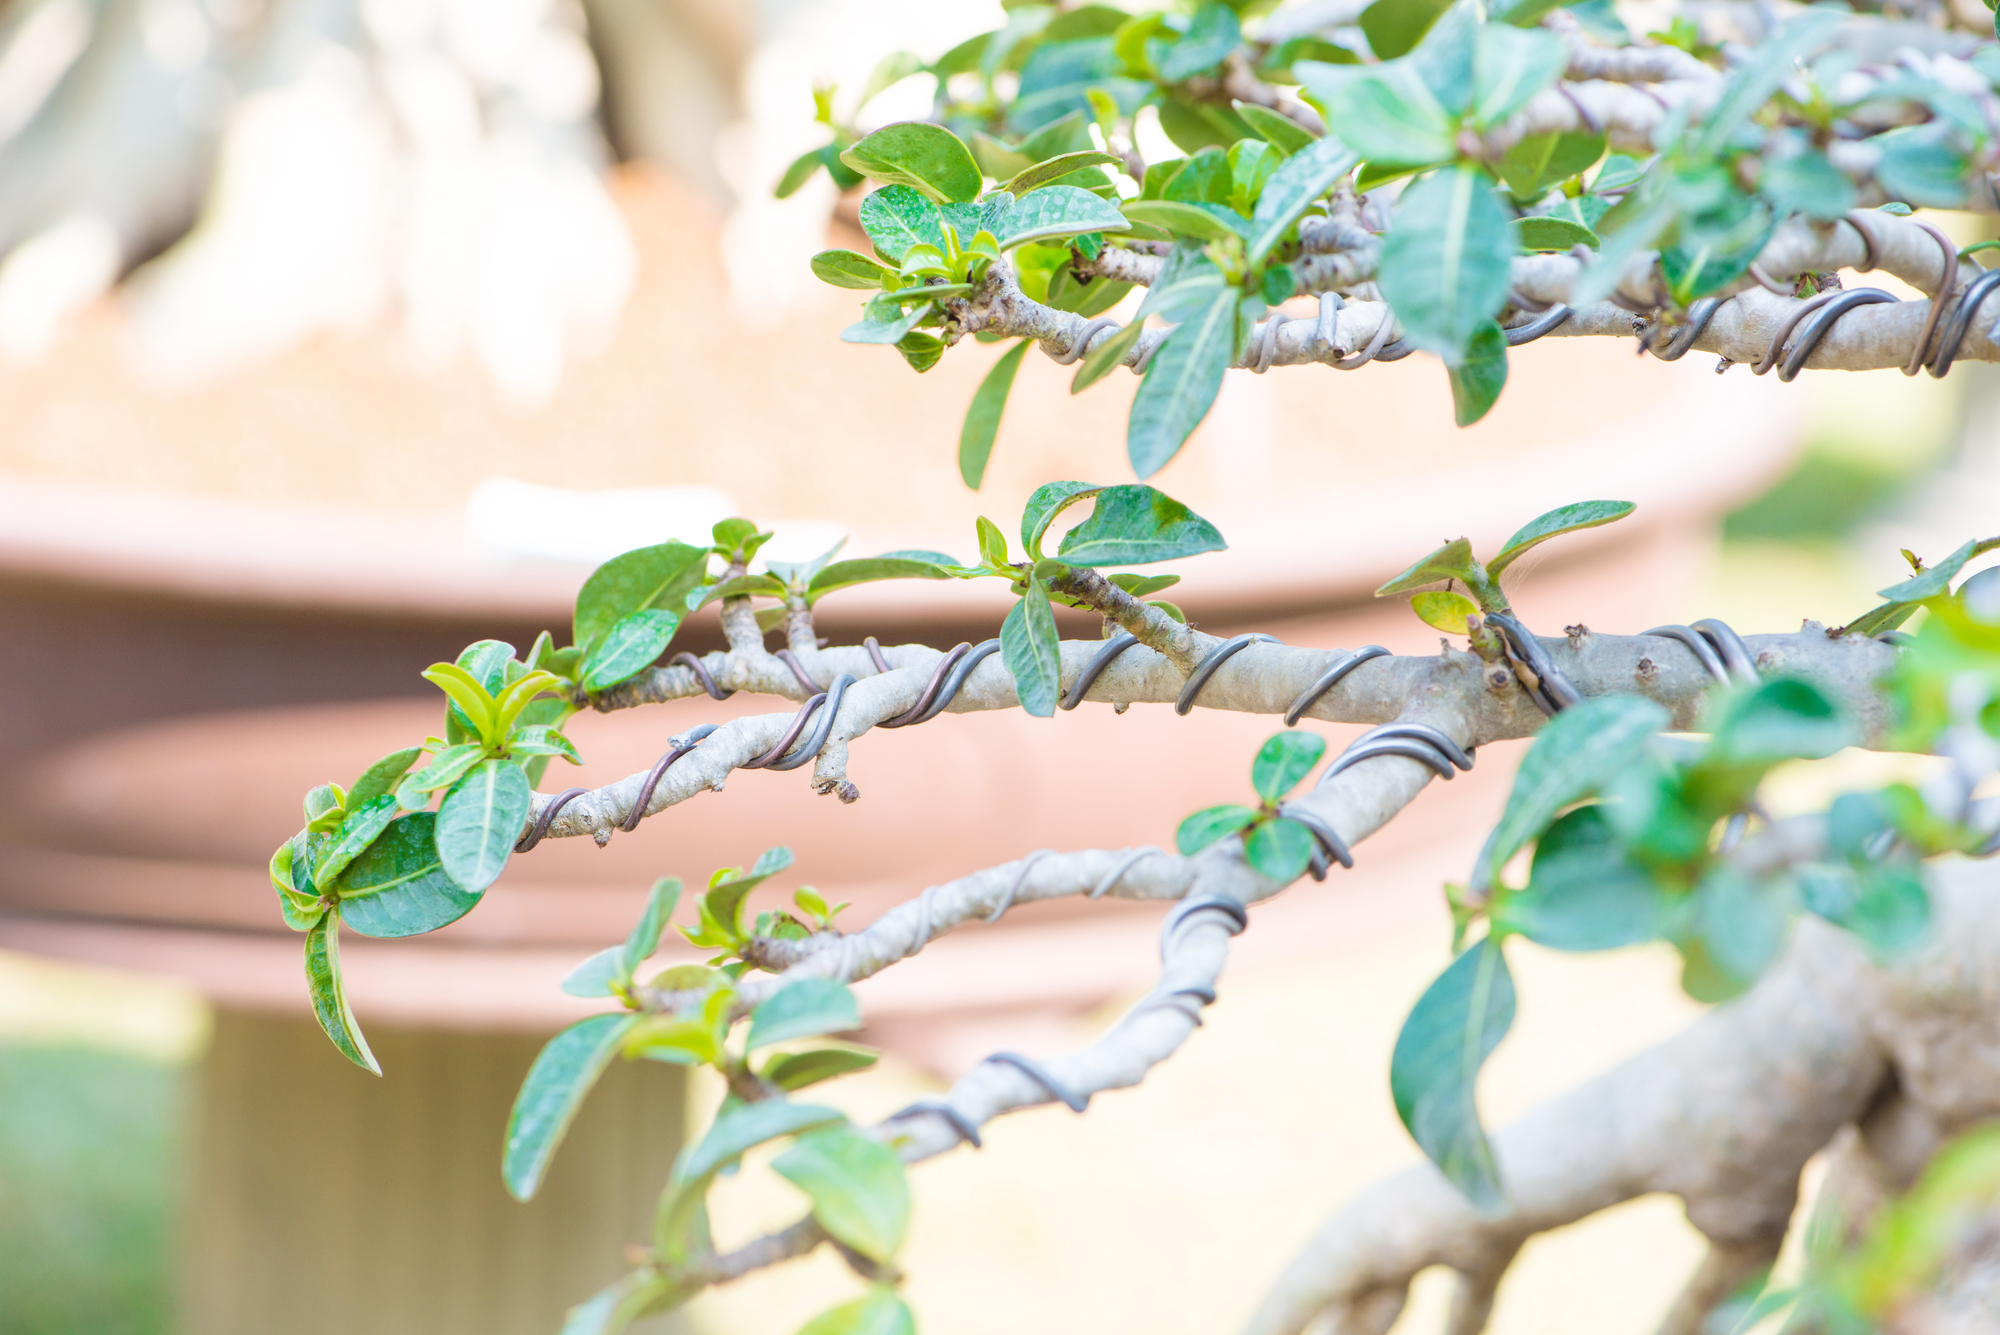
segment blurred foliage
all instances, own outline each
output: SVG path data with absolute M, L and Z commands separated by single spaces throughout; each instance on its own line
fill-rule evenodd
M 0 1335 L 165 1335 L 174 1328 L 173 1246 L 189 1095 L 187 1069 L 124 1053 L 83 1046 L 0 1046 Z

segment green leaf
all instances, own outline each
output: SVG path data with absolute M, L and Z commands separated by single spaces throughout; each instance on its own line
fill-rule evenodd
M 1852 867 L 1842 864 L 1809 866 L 1798 869 L 1804 905 L 1813 912 L 1855 933 L 1878 962 L 1892 963 L 1929 938 L 1933 925 L 1931 903 L 1918 867 L 1901 861 Z
M 844 342 L 868 345 L 896 345 L 931 313 L 933 303 L 927 299 L 912 303 L 901 316 L 893 319 L 879 318 L 865 311 L 863 319 L 847 326 L 842 330 L 840 337 Z
M 585 692 L 595 694 L 631 678 L 652 665 L 668 647 L 679 625 L 680 613 L 649 607 L 615 622 L 584 660 L 580 684 Z
M 909 1213 L 909 1194 L 903 1163 L 892 1149 L 846 1126 L 832 1126 L 808 1132 L 772 1161 L 772 1169 L 805 1192 L 813 1202 L 813 1215 L 833 1238 L 872 1260 L 887 1261 L 896 1254 L 906 1233 Z
M 683 1150 L 673 1169 L 671 1181 L 677 1184 L 691 1184 L 711 1177 L 750 1150 L 775 1138 L 847 1121 L 836 1109 L 775 1099 L 740 1105 L 720 1115 L 699 1142 Z
M 946 128 L 925 121 L 895 123 L 868 135 L 840 154 L 841 160 L 856 172 L 891 185 L 909 186 L 938 202 L 969 202 L 977 198 L 983 184 L 983 177 L 967 146 Z
M 1386 596 L 1453 579 L 1473 585 L 1478 580 L 1478 567 L 1472 556 L 1469 541 L 1463 537 L 1445 545 L 1428 555 L 1404 572 L 1375 591 L 1377 597 Z
M 1506 1204 L 1496 1162 L 1478 1117 L 1475 1086 L 1479 1069 L 1514 1022 L 1516 992 L 1499 943 L 1489 937 L 1468 948 L 1424 993 L 1404 1025 L 1392 1055 L 1391 1090 L 1399 1116 L 1421 1148 L 1482 1213 L 1498 1213 Z
M 1544 725 L 1521 764 L 1501 818 L 1489 835 L 1475 862 L 1471 883 L 1476 890 L 1490 889 L 1500 868 L 1530 840 L 1538 836 L 1562 809 L 1592 793 L 1638 758 L 1651 734 L 1665 726 L 1671 716 L 1663 706 L 1636 696 L 1606 695 L 1588 698 L 1562 711 Z
M 1240 297 L 1233 288 L 1222 288 L 1205 307 L 1185 318 L 1156 350 L 1135 395 L 1128 420 L 1127 454 L 1138 477 L 1149 477 L 1168 464 L 1216 400 L 1224 374 L 1237 357 L 1241 330 Z
M 360 809 L 376 798 L 394 792 L 399 782 L 423 752 L 421 747 L 410 747 L 387 755 L 370 766 L 358 777 L 346 794 L 345 807 L 350 812 Z
M 1880 148 L 1880 157 L 1875 168 L 1876 181 L 1888 192 L 1919 207 L 1958 208 L 1966 206 L 1969 160 L 1955 145 L 1950 128 L 1935 121 L 1925 125 L 1901 127 L 1873 136 L 1870 142 Z
M 877 1284 L 864 1298 L 827 1310 L 801 1327 L 796 1335 L 915 1335 L 915 1321 L 906 1303 L 892 1287 Z
M 1762 174 L 1758 181 L 1758 191 L 1782 213 L 1801 213 L 1821 221 L 1837 220 L 1856 205 L 1855 187 L 1830 161 L 1823 152 L 1811 147 L 1801 147 L 1799 151 L 1783 156 L 1767 156 Z
M 404 937 L 433 931 L 460 918 L 479 902 L 480 894 L 460 887 L 445 873 L 436 844 L 436 816 L 425 812 L 405 816 L 391 824 L 383 835 L 349 865 L 334 890 L 340 898 L 340 913 L 347 926 L 366 936 L 388 938 Z
M 1177 324 L 1197 315 L 1231 291 L 1227 280 L 1203 247 L 1182 241 L 1169 255 L 1159 275 L 1149 287 L 1135 318 L 1136 324 L 1152 314 Z
M 1250 866 L 1262 875 L 1281 883 L 1289 883 L 1305 873 L 1316 845 L 1314 836 L 1306 826 L 1286 818 L 1274 818 L 1255 825 L 1244 839 L 1245 857 Z
M 877 252 L 891 262 L 900 265 L 910 247 L 921 244 L 943 247 L 942 215 L 937 205 L 917 191 L 905 186 L 889 186 L 869 193 L 862 199 L 858 212 L 859 221 Z
M 322 1028 L 338 1050 L 353 1063 L 379 1076 L 381 1071 L 346 1000 L 339 962 L 338 940 L 340 920 L 337 914 L 327 913 L 307 933 L 305 943 L 305 969 L 315 1014 Z
M 1246 122 L 1233 111 L 1211 102 L 1192 100 L 1169 95 L 1156 104 L 1161 129 L 1175 146 L 1188 153 L 1195 153 L 1207 147 L 1225 148 L 1241 140 L 1256 137 Z
M 1626 517 L 1636 509 L 1634 502 L 1599 500 L 1574 503 L 1549 511 L 1535 518 L 1509 538 L 1499 554 L 1486 564 L 1488 576 L 1497 579 L 1503 570 L 1532 547 L 1555 536 L 1611 523 Z
M 1452 115 L 1425 84 L 1418 69 L 1408 61 L 1392 61 L 1361 69 L 1313 64 L 1304 76 L 1308 87 L 1330 111 L 1330 132 L 1370 162 L 1422 165 L 1449 160 L 1454 155 L 1456 126 Z
M 642 1271 L 628 1274 L 583 1302 L 569 1309 L 559 1335 L 616 1335 L 637 1319 L 652 1312 L 662 1311 L 689 1296 L 684 1291 L 676 1298 L 673 1284 L 656 1274 Z
M 1858 732 L 1838 706 L 1813 684 L 1791 677 L 1762 682 L 1757 687 L 1726 698 L 1713 728 L 1712 754 L 1719 760 L 1735 764 L 1764 765 L 1791 759 L 1821 759 L 1859 740 Z
M 1086 355 L 1073 380 L 1070 391 L 1072 395 L 1079 393 L 1093 385 L 1116 369 L 1137 344 L 1144 333 L 1144 322 L 1136 317 L 1114 336 L 1096 343 Z
M 1045 304 L 1054 309 L 1069 311 L 1089 319 L 1103 314 L 1119 303 L 1134 288 L 1133 284 L 1101 278 L 1078 279 L 1070 268 L 1066 265 L 1052 273 Z
M 975 522 L 981 560 L 997 571 L 1008 565 L 1008 555 L 1005 537 L 989 519 L 981 515 Z
M 1252 103 L 1236 102 L 1235 110 L 1263 139 L 1288 155 L 1298 152 L 1321 138 L 1288 117 L 1262 106 Z
M 629 980 L 637 970 L 658 948 L 660 938 L 683 889 L 680 880 L 674 877 L 664 877 L 656 880 L 649 893 L 646 905 L 621 949 L 620 962 L 622 979 Z
M 487 760 L 474 767 L 446 796 L 436 817 L 436 843 L 443 867 L 449 877 L 468 892 L 483 892 L 501 873 L 528 819 L 532 794 L 526 778 L 518 767 L 501 760 Z
M 1312 203 L 1326 194 L 1353 169 L 1358 159 L 1346 145 L 1330 138 L 1313 140 L 1280 164 L 1265 183 L 1256 203 L 1246 243 L 1247 260 L 1253 265 L 1261 263 Z
M 1287 731 L 1275 734 L 1264 743 L 1253 761 L 1251 786 L 1266 802 L 1276 802 L 1292 790 L 1322 757 L 1327 744 L 1319 734 Z
M 614 996 L 612 985 L 613 981 L 630 981 L 630 972 L 624 968 L 624 946 L 605 947 L 580 963 L 561 981 L 560 990 L 569 995 L 589 998 Z
M 798 191 L 821 165 L 821 150 L 815 149 L 806 152 L 794 159 L 774 187 L 773 194 L 776 199 L 786 199 Z
M 1784 23 L 1751 50 L 1748 58 L 1732 72 L 1688 151 L 1697 159 L 1710 159 L 1720 154 L 1738 130 L 1793 77 L 1798 61 L 1822 48 L 1842 21 L 1841 15 L 1825 10 L 1805 10 Z
M 1949 589 L 1951 580 L 1973 558 L 2000 547 L 2000 537 L 1984 540 L 1968 541 L 1935 566 L 1925 569 L 1908 580 L 1878 591 L 1881 596 L 1894 602 L 1916 602 L 1941 595 Z
M 687 592 L 705 580 L 708 549 L 674 541 L 624 553 L 600 566 L 586 581 L 577 595 L 574 618 L 573 643 L 587 653 L 615 624 L 637 612 L 651 608 L 680 610 Z
M 1223 804 L 1201 810 L 1184 819 L 1176 831 L 1176 849 L 1184 855 L 1191 855 L 1227 836 L 1241 830 L 1257 818 L 1257 812 L 1251 808 L 1234 804 Z
M 1514 243 L 1511 220 L 1484 176 L 1472 167 L 1449 167 L 1415 181 L 1401 196 L 1394 226 L 1383 242 L 1379 284 L 1411 343 L 1440 354 L 1449 366 L 1458 367 L 1469 357 L 1476 334 L 1489 325 L 1507 297 Z
M 1163 52 L 1157 63 L 1158 76 L 1163 83 L 1178 83 L 1213 70 L 1243 43 L 1240 25 L 1235 12 L 1226 5 L 1209 0 L 1197 9 L 1185 33 Z
M 484 740 L 497 741 L 495 735 L 497 720 L 495 703 L 490 693 L 475 676 L 455 664 L 436 663 L 419 675 L 440 688 L 448 697 L 451 708 L 457 710 L 465 725 Z
M 640 1017 L 629 1013 L 594 1016 L 567 1027 L 548 1042 L 532 1064 L 513 1105 L 505 1135 L 502 1174 L 507 1190 L 516 1200 L 527 1201 L 537 1193 L 552 1158 L 592 1086 L 618 1050 L 626 1034 Z
M 334 886 L 343 871 L 379 837 L 400 810 L 394 798 L 385 794 L 370 798 L 366 802 L 355 804 L 350 796 L 347 813 L 331 838 L 319 852 L 312 873 L 313 883 L 322 886 Z
M 1117 573 L 1109 577 L 1111 582 L 1136 598 L 1143 598 L 1180 582 L 1180 575 L 1141 575 L 1134 573 Z
M 838 287 L 860 290 L 878 289 L 885 286 L 896 273 L 877 262 L 850 250 L 830 249 L 814 255 L 811 260 L 812 272 L 823 281 Z
M 1008 125 L 1014 132 L 1032 135 L 1021 148 L 1037 159 L 1054 153 L 1091 147 L 1086 128 L 1092 110 L 1087 93 L 1094 87 L 1112 95 L 1122 113 L 1130 114 L 1137 109 L 1140 99 L 1152 91 L 1149 85 L 1121 76 L 1113 37 L 1103 36 L 1070 41 L 1046 42 L 1036 47 L 1022 66 L 1014 100 L 1007 109 Z M 1073 133 L 1061 133 L 1061 128 L 1073 117 Z M 1051 143 L 1037 142 L 1052 129 Z
M 1607 141 L 1603 135 L 1584 132 L 1551 132 L 1525 136 L 1508 149 L 1500 164 L 1500 175 L 1515 196 L 1525 202 L 1540 198 L 1553 183 L 1576 176 L 1589 169 L 1604 153 Z
M 546 757 L 561 756 L 573 764 L 582 764 L 580 756 L 568 738 L 553 726 L 544 724 L 530 724 L 518 728 L 512 735 L 508 743 L 509 754 L 515 756 Z
M 1011 386 L 1026 351 L 1034 340 L 1023 338 L 1000 357 L 984 378 L 969 405 L 961 430 L 959 445 L 959 470 L 964 484 L 975 491 L 981 486 Z
M 1695 926 L 1694 939 L 1722 978 L 1712 979 L 1697 999 L 1720 1000 L 1739 992 L 1757 979 L 1781 950 L 1793 905 L 1781 882 L 1759 883 L 1726 864 L 1712 868 L 1694 891 Z
M 278 896 L 281 912 L 288 927 L 299 932 L 309 931 L 327 912 L 321 905 L 309 874 L 307 845 L 308 833 L 303 831 L 276 849 L 269 863 L 270 880 Z
M 1105 490 L 1102 486 L 1078 481 L 1060 481 L 1045 484 L 1032 493 L 1025 506 L 1021 526 L 1021 535 L 1025 551 L 1031 560 L 1043 560 L 1041 542 L 1049 527 L 1062 511 Z
M 747 872 L 740 872 L 732 868 L 716 874 L 704 896 L 703 903 L 716 922 L 729 928 L 739 938 L 743 933 L 741 914 L 742 905 L 749 893 L 765 880 L 792 865 L 794 853 L 786 846 L 775 846 L 763 852 Z
M 849 1048 L 825 1048 L 777 1057 L 766 1063 L 761 1077 L 788 1091 L 798 1089 L 874 1065 L 878 1060 L 877 1054 Z
M 754 1010 L 746 1040 L 746 1050 L 795 1039 L 856 1030 L 863 1024 L 859 1007 L 850 989 L 834 979 L 810 978 L 787 983 Z
M 1129 484 L 1101 489 L 1090 517 L 1064 534 L 1056 557 L 1072 565 L 1097 566 L 1149 564 L 1227 548 L 1214 526 L 1179 502 L 1152 487 L 1140 484 Z
M 1411 598 L 1411 608 L 1422 621 L 1436 629 L 1452 634 L 1469 635 L 1468 617 L 1481 614 L 1477 603 L 1461 594 L 1445 591 L 1426 591 L 1417 593 Z
M 1469 426 L 1480 420 L 1495 404 L 1505 386 L 1508 370 L 1508 347 L 1504 330 L 1496 322 L 1488 321 L 1474 333 L 1462 364 L 1448 368 L 1448 376 L 1453 398 L 1456 424 L 1461 427 Z
M 1597 248 L 1602 241 L 1592 229 L 1572 220 L 1547 216 L 1521 218 L 1516 224 L 1519 248 L 1524 252 L 1565 252 L 1580 244 Z
M 1117 205 L 1088 191 L 1073 186 L 1056 184 L 1036 189 L 1016 202 L 993 230 L 1002 249 L 1010 249 L 1025 242 L 1056 237 L 1071 237 L 1094 232 L 1121 232 L 1129 230 L 1126 218 Z
M 414 811 L 426 805 L 428 793 L 450 786 L 485 757 L 485 747 L 479 743 L 466 743 L 446 748 L 435 756 L 429 765 L 406 777 L 397 788 L 398 803 Z
M 1389 61 L 1414 49 L 1449 6 L 1451 0 L 1377 0 L 1362 12 L 1359 22 L 1370 48 L 1380 60 Z
M 808 604 L 815 603 L 828 593 L 870 582 L 892 579 L 914 578 L 934 580 L 952 578 L 952 573 L 935 561 L 905 557 L 886 556 L 871 558 L 859 558 L 830 564 L 813 576 L 807 587 Z
M 1053 717 L 1060 688 L 1060 643 L 1046 586 L 1038 575 L 1030 575 L 1026 590 L 1004 620 L 1000 636 L 1002 662 L 1014 679 L 1021 706 L 1030 716 Z
M 1501 125 L 1535 95 L 1555 83 L 1567 63 L 1567 48 L 1556 34 L 1540 29 L 1525 29 L 1499 24 L 1483 24 L 1477 30 L 1473 61 L 1472 122 L 1483 129 Z
M 1049 185 L 1074 171 L 1096 165 L 1116 165 L 1122 160 L 1115 155 L 1094 150 L 1086 150 L 1058 155 L 1019 171 L 1003 182 L 998 188 L 1018 198 L 1043 186 Z
M 1162 228 L 1178 236 L 1191 237 L 1206 241 L 1224 240 L 1241 236 L 1246 225 L 1242 218 L 1222 206 L 1213 206 L 1169 200 L 1133 200 L 1122 203 L 1123 217 Z
M 1558 819 L 1538 841 L 1526 890 L 1505 897 L 1505 926 L 1547 947 L 1567 951 L 1597 951 L 1641 943 L 1657 938 L 1666 926 L 1667 900 L 1645 871 L 1627 857 L 1602 807 L 1591 805 L 1575 810 Z
M 343 804 L 345 795 L 338 785 L 329 783 L 315 786 L 306 795 L 303 802 L 305 819 L 310 823 L 339 812 Z

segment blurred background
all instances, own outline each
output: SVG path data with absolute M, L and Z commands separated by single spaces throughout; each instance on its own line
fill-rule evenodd
M 963 407 L 995 354 L 968 343 L 920 379 L 887 350 L 838 343 L 855 301 L 810 279 L 809 254 L 862 239 L 824 174 L 783 202 L 770 186 L 827 132 L 812 123 L 815 82 L 864 127 L 925 112 L 926 76 L 853 104 L 886 51 L 933 55 L 1002 21 L 998 5 L 836 0 L 3 0 L 0 9 L 0 669 L 0 1169 L 0 1333 L 554 1332 L 565 1307 L 620 1272 L 692 1110 L 705 1119 L 720 1091 L 662 1068 L 612 1071 L 531 1207 L 506 1200 L 496 1170 L 507 1105 L 538 1044 L 585 1009 L 554 987 L 575 960 L 622 936 L 654 875 L 700 877 L 781 841 L 855 926 L 935 881 L 1047 846 L 1166 843 L 1185 812 L 1233 796 L 1270 720 L 1088 708 L 1058 720 L 960 715 L 856 748 L 857 806 L 832 808 L 792 775 L 752 774 L 599 850 L 563 840 L 519 861 L 470 918 L 422 941 L 347 943 L 351 996 L 388 1074 L 379 1083 L 347 1066 L 318 1033 L 262 864 L 298 824 L 298 797 L 436 729 L 437 702 L 415 673 L 475 638 L 566 631 L 572 594 L 594 562 L 743 513 L 777 527 L 776 557 L 921 546 L 968 554 L 975 515 L 1011 516 L 1040 481 L 1124 478 L 1125 376 L 1071 401 L 1066 371 L 1031 358 L 1017 383 L 983 492 L 959 484 L 953 451 Z M 1750 633 L 1849 620 L 1903 572 L 1899 546 L 1933 557 L 1990 529 L 2000 476 L 1994 368 L 1964 364 L 1947 380 L 1809 372 L 1791 386 L 1636 358 L 1622 342 L 1550 339 L 1521 354 L 1497 411 L 1459 432 L 1435 362 L 1237 377 L 1160 485 L 1218 523 L 1232 550 L 1188 564 L 1178 598 L 1207 630 L 1428 653 L 1437 636 L 1369 590 L 1446 536 L 1490 547 L 1541 509 L 1598 495 L 1638 501 L 1634 519 L 1554 546 L 1514 595 L 1530 625 L 1625 631 L 1715 615 Z M 917 1171 L 910 1291 L 927 1329 L 975 1335 L 1033 1327 L 1172 1335 L 1231 1328 L 1316 1222 L 1364 1184 L 1417 1158 L 1388 1103 L 1387 1055 L 1406 1009 L 1448 957 L 1442 881 L 1463 876 L 1521 748 L 1499 745 L 1360 850 L 1360 868 L 1257 909 L 1202 1032 L 1139 1090 L 1008 1119 L 986 1142 Z M 1158 910 L 1110 904 L 1029 909 L 956 935 L 860 990 L 882 1065 L 830 1092 L 868 1118 L 942 1087 L 995 1047 L 1047 1054 L 1082 1043 L 1149 986 Z M 1501 1121 L 1675 1030 L 1695 1013 L 1661 952 L 1562 958 L 1521 945 L 1522 1019 L 1482 1086 L 1488 1118 Z M 1699 1250 L 1674 1201 L 1645 1199 L 1533 1244 L 1504 1287 L 1495 1329 L 1508 1334 L 1648 1331 Z M 862 588 L 823 605 L 824 633 L 946 645 L 996 634 L 1005 599 L 978 588 Z M 782 1335 L 853 1287 L 829 1257 L 703 1297 L 656 1329 Z M 589 784 L 643 769 L 678 730 L 761 706 L 703 701 L 573 723 Z M 796 1215 L 799 1200 L 767 1173 L 727 1183 L 717 1218 L 724 1241 Z M 1854 756 L 1792 783 L 1800 804 L 1890 763 Z M 1443 1288 L 1426 1281 L 1399 1332 L 1440 1329 Z M 713 620 L 695 618 L 687 647 L 719 644 Z M 1944 215 L 1963 243 L 1987 223 Z

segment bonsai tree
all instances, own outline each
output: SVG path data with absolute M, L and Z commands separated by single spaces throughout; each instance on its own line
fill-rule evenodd
M 305 823 L 270 868 L 325 1032 L 356 1065 L 378 1069 L 341 986 L 339 935 L 412 936 L 471 912 L 511 860 L 550 838 L 622 838 L 744 768 L 801 769 L 816 792 L 858 801 L 853 773 L 894 748 L 878 732 L 993 708 L 1049 717 L 1090 704 L 1223 708 L 1282 719 L 1261 749 L 1216 772 L 1216 807 L 1160 814 L 1163 847 L 1042 852 L 923 889 L 866 926 L 806 889 L 772 895 L 792 856 L 779 846 L 692 889 L 662 879 L 628 938 L 581 962 L 563 986 L 605 1008 L 554 1038 L 525 1075 L 500 1167 L 515 1195 L 531 1196 L 597 1073 L 619 1056 L 715 1067 L 729 1092 L 678 1160 L 630 1276 L 574 1308 L 567 1331 L 595 1335 L 825 1245 L 854 1268 L 859 1296 L 809 1323 L 811 1335 L 911 1331 L 898 1286 L 910 1165 L 970 1145 L 995 1116 L 1138 1083 L 1192 1034 L 1251 907 L 1306 877 L 1338 876 L 1365 839 L 1495 740 L 1535 738 L 1480 854 L 1449 896 L 1456 956 L 1413 1008 L 1387 1072 L 1398 1112 L 1430 1162 L 1350 1204 L 1280 1277 L 1250 1329 L 1386 1332 L 1418 1270 L 1441 1262 L 1462 1277 L 1451 1329 L 1475 1332 L 1524 1239 L 1646 1191 L 1676 1192 L 1713 1246 L 1663 1328 L 1691 1335 L 1788 1307 L 1799 1330 L 1933 1329 L 1979 1302 L 1994 1234 L 1970 1227 L 2000 1192 L 2000 1139 L 1962 1130 L 2000 1111 L 2000 912 L 1959 860 L 2000 847 L 2000 808 L 1978 794 L 2000 762 L 2000 574 L 1961 575 L 1997 538 L 1923 561 L 1847 625 L 1743 637 L 1722 622 L 1538 638 L 1509 607 L 1505 573 L 1532 546 L 1627 515 L 1630 503 L 1585 499 L 1528 521 L 1498 552 L 1448 542 L 1381 588 L 1447 637 L 1437 656 L 1209 636 L 1187 622 L 1155 567 L 1223 547 L 1215 526 L 1145 482 L 1051 481 L 964 550 L 783 563 L 759 558 L 769 532 L 732 518 L 703 547 L 668 541 L 608 561 L 580 589 L 567 644 L 482 641 L 422 673 L 447 697 L 441 732 L 305 796 Z M 890 345 L 920 373 L 964 342 L 1011 341 L 968 407 L 957 462 L 978 486 L 1014 372 L 1032 344 L 1076 370 L 1079 393 L 1122 366 L 1140 374 L 1127 440 L 1141 480 L 1175 455 L 1231 370 L 1437 356 L 1463 424 L 1503 393 L 1510 349 L 1547 336 L 1626 335 L 1667 361 L 1699 349 L 1790 381 L 1802 368 L 1948 370 L 1957 358 L 2000 359 L 1981 307 L 1999 281 L 1913 210 L 1990 206 L 2000 58 L 1985 10 L 1710 7 L 1649 35 L 1628 32 L 1609 4 L 1309 0 L 1276 13 L 1208 1 L 1183 12 L 1015 3 L 1004 26 L 928 61 L 893 55 L 870 86 L 932 78 L 934 117 L 862 131 L 820 95 L 831 142 L 795 163 L 780 192 L 822 169 L 853 190 L 874 254 L 828 250 L 812 262 L 825 281 L 870 292 L 847 341 Z M 998 1052 L 935 1098 L 863 1127 L 814 1088 L 869 1064 L 851 985 L 955 928 L 1068 895 L 1164 901 L 1159 984 L 1084 1050 L 1044 1062 Z M 1489 1137 L 1478 1116 L 1474 1081 L 1516 1008 L 1506 944 L 1516 936 L 1568 951 L 1670 941 L 1695 998 L 1730 1002 L 1675 1039 Z M 1002 579 L 1019 601 L 979 646 L 820 645 L 816 604 L 863 581 Z M 551 762 L 575 760 L 567 718 L 741 692 L 772 696 L 776 709 L 682 732 L 652 768 L 595 790 L 537 791 Z M 1854 746 L 1940 755 L 1934 781 L 1846 793 L 1819 813 L 1777 819 L 1758 800 L 1771 768 Z M 761 1239 L 713 1237 L 704 1202 L 719 1173 L 775 1141 L 770 1167 L 801 1190 L 799 1222 Z M 1766 1285 L 1808 1159 L 1849 1125 L 1800 1285 Z M 645 971 L 674 914 L 708 962 Z M 687 617 L 716 614 L 728 648 L 699 656 L 673 647 Z M 1878 268 L 1931 296 L 1841 288 L 1835 271 Z M 1372 726 L 1330 763 L 1304 719 Z M 1102 639 L 1062 641 L 1055 603 L 1101 616 Z

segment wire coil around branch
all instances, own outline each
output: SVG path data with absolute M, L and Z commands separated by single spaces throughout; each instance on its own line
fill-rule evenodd
M 1260 633 L 1249 633 L 1233 637 L 1215 648 L 1201 660 L 1188 678 L 1177 698 L 1174 707 L 1177 716 L 1185 716 L 1192 710 L 1201 691 L 1218 668 L 1231 657 L 1254 643 L 1283 643 L 1275 637 Z
M 635 831 L 643 818 L 658 785 L 670 767 L 677 761 L 694 750 L 702 740 L 717 730 L 717 724 L 704 724 L 670 740 L 672 746 L 652 767 L 642 785 L 629 814 L 619 828 L 628 833 Z
M 1390 655 L 1391 651 L 1381 645 L 1366 645 L 1344 656 L 1333 665 L 1291 703 L 1284 716 L 1285 726 L 1295 726 L 1299 718 L 1324 695 L 1362 664 L 1374 658 Z
M 1514 616 L 1492 612 L 1485 617 L 1485 623 L 1501 633 L 1503 647 L 1516 666 L 1518 676 L 1521 667 L 1528 669 L 1529 679 L 1524 681 L 1531 697 L 1544 714 L 1550 716 L 1577 703 L 1583 696 L 1560 672 L 1536 638 Z
M 1323 787 L 1336 776 L 1357 763 L 1380 756 L 1391 755 L 1412 759 L 1428 766 L 1442 779 L 1451 780 L 1459 770 L 1470 771 L 1475 763 L 1475 756 L 1434 725 L 1411 721 L 1398 721 L 1372 728 L 1355 739 L 1320 775 L 1314 788 Z

